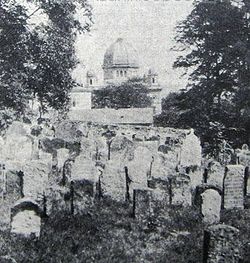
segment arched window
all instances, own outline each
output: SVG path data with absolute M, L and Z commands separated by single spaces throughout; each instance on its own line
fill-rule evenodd
M 152 82 L 154 85 L 155 82 L 155 78 L 152 78 Z
M 90 80 L 90 85 L 94 84 L 93 83 L 93 80 L 91 78 Z
M 120 76 L 123 77 L 123 71 L 120 71 Z
M 74 107 L 76 107 L 76 102 L 74 100 L 72 103 L 73 108 Z
M 124 74 L 126 78 L 127 76 L 127 71 L 124 71 Z
M 119 77 L 119 71 L 117 70 L 116 72 L 116 76 Z

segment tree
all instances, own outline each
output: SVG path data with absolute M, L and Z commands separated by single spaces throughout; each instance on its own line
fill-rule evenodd
M 176 100 L 175 107 L 179 113 L 177 127 L 187 128 L 191 127 L 196 129 L 196 131 L 201 138 L 204 145 L 208 143 L 211 146 L 209 152 L 214 151 L 218 153 L 220 145 L 225 138 L 236 147 L 248 138 L 238 141 L 234 140 L 236 134 L 243 137 L 244 129 L 238 128 L 240 109 L 236 104 L 236 98 L 239 91 L 249 83 L 250 75 L 248 58 L 250 53 L 248 51 L 250 31 L 246 10 L 246 5 L 240 6 L 228 1 L 214 1 L 210 3 L 203 1 L 195 1 L 193 9 L 189 16 L 177 26 L 177 31 L 176 40 L 178 46 L 184 47 L 184 55 L 177 58 L 174 67 L 179 67 L 184 68 L 189 77 L 189 82 L 185 91 L 176 96 Z M 164 111 L 170 111 L 166 107 Z
M 95 108 L 117 108 L 115 109 L 122 108 L 143 108 L 151 106 L 151 99 L 149 96 L 149 92 L 147 87 L 142 79 L 134 78 L 129 80 L 118 85 L 113 85 L 111 84 L 100 90 L 94 92 L 94 96 L 93 103 Z
M 19 4 L 15 1 L 6 1 L 0 2 L 0 43 L 1 47 L 0 52 L 0 85 L 1 95 L 0 110 L 6 109 L 13 109 L 19 115 L 23 115 L 29 99 L 36 98 L 40 102 L 42 110 L 51 107 L 57 110 L 65 108 L 67 105 L 69 92 L 73 88 L 75 84 L 72 78 L 71 73 L 78 63 L 75 53 L 74 45 L 77 34 L 90 30 L 91 21 L 91 7 L 87 4 L 86 0 L 52 0 L 48 1 L 42 0 L 36 0 L 30 1 L 37 5 L 37 10 L 31 14 L 23 4 Z M 29 22 L 30 17 L 40 9 L 48 18 L 48 23 L 42 23 L 34 28 L 30 27 Z M 75 14 L 79 13 L 78 17 L 86 17 L 85 22 L 81 22 Z

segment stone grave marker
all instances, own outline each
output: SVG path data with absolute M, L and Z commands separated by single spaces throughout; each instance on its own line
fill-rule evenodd
M 239 234 L 239 230 L 231 226 L 226 225 L 222 224 L 212 225 L 205 231 L 204 236 L 204 246 L 203 259 L 203 263 L 238 263 L 240 256 L 239 249 L 240 245 Z
M 243 209 L 244 207 L 244 167 L 240 165 L 228 165 L 226 168 L 223 185 L 224 199 L 224 208 L 227 209 L 238 208 Z

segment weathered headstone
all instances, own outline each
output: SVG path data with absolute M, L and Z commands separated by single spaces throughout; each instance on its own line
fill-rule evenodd
M 65 148 L 61 148 L 57 150 L 57 166 L 59 171 L 62 171 L 65 161 L 69 158 L 69 150 Z
M 240 245 L 239 234 L 239 230 L 231 226 L 220 224 L 211 226 L 205 231 L 204 236 L 204 252 L 203 263 L 238 263 L 240 258 L 239 249 Z
M 201 206 L 201 210 L 203 217 L 204 222 L 210 224 L 218 223 L 220 221 L 221 201 L 221 196 L 219 192 L 213 189 L 207 189 L 201 194 L 202 202 Z
M 28 163 L 24 166 L 22 171 L 24 176 L 23 177 L 24 181 L 23 192 L 25 197 L 32 197 L 35 201 L 39 195 L 43 195 L 48 183 L 49 175 L 50 171 L 47 164 L 42 162 L 39 160 L 35 161 L 33 161 Z
M 38 204 L 31 200 L 25 199 L 20 199 L 11 210 L 11 232 L 13 233 L 22 235 L 27 237 L 31 235 L 32 234 L 38 237 L 40 236 L 41 222 L 42 211 L 40 209 L 38 205 Z
M 88 210 L 93 204 L 94 197 L 95 193 L 95 183 L 91 181 L 86 180 L 82 180 L 80 181 L 76 181 L 72 182 L 73 192 L 73 197 L 72 195 L 73 200 L 73 204 L 72 202 L 73 207 L 72 209 L 75 215 L 76 214 L 86 213 Z
M 119 161 L 117 164 L 116 160 L 109 160 L 105 165 L 105 167 L 102 175 L 100 179 L 101 179 L 101 190 L 103 197 L 109 197 L 117 201 L 121 201 L 122 202 L 126 200 L 126 176 L 124 167 L 120 167 Z
M 152 159 L 153 157 L 151 152 L 145 147 L 141 146 L 137 147 L 134 153 L 134 157 L 133 161 L 129 162 L 127 166 L 128 170 L 128 174 L 131 180 L 130 195 L 133 196 L 133 190 L 136 189 L 143 189 L 147 187 L 147 182 L 150 171 Z
M 151 214 L 151 199 L 152 191 L 148 189 L 136 189 L 134 190 L 133 199 L 133 211 L 134 217 L 138 220 L 139 224 L 144 225 L 147 221 Z
M 201 157 L 202 159 L 201 152 L 201 148 L 200 141 L 196 135 L 195 136 L 194 132 L 192 128 L 191 131 L 186 136 L 181 147 L 181 150 L 179 158 L 179 165 L 186 167 L 189 166 L 196 166 L 200 167 L 201 165 Z
M 245 166 L 245 167 L 250 166 L 250 152 L 249 148 L 247 144 L 244 144 L 242 147 L 242 149 L 237 149 L 236 151 L 238 164 Z
M 80 155 L 76 157 L 76 159 L 72 162 L 71 175 L 71 180 L 84 180 L 82 179 L 94 181 L 96 180 L 96 172 L 95 163 L 90 159 L 85 158 L 84 154 L 81 153 Z
M 33 147 L 33 140 L 28 136 L 14 135 L 12 136 L 8 136 L 5 141 L 4 150 L 4 156 L 6 160 L 17 160 L 22 163 L 24 163 L 32 159 Z
M 210 184 L 219 185 L 221 188 L 223 185 L 223 179 L 225 171 L 225 167 L 220 164 L 221 163 L 215 162 L 213 161 L 208 164 L 207 171 L 207 183 Z
M 171 184 L 171 188 L 170 193 L 171 197 L 170 201 L 172 205 L 180 205 L 187 206 L 191 205 L 192 201 L 191 190 L 190 177 L 184 174 L 178 174 L 178 175 L 172 178 L 170 184 Z
M 227 209 L 238 208 L 243 209 L 244 207 L 244 167 L 240 165 L 228 165 L 226 168 L 224 179 L 223 187 L 224 195 L 224 208 Z
M 124 136 L 117 136 L 111 141 L 109 151 L 109 159 L 112 160 L 116 160 L 120 162 L 124 162 L 124 165 L 126 165 L 126 161 L 129 160 L 131 160 L 133 157 L 133 149 L 134 145 L 133 142 Z
M 167 180 L 158 179 L 152 178 L 152 179 L 148 181 L 148 186 L 151 190 L 152 188 L 152 200 L 155 202 L 160 202 L 162 207 L 166 207 L 170 202 L 170 196 L 169 181 Z

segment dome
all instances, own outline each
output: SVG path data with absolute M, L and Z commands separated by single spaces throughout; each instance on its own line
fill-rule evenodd
M 87 77 L 91 77 L 89 78 L 94 77 L 96 76 L 94 72 L 95 71 L 89 70 L 87 72 Z
M 114 68 L 118 67 L 118 68 L 122 67 L 129 68 L 138 68 L 139 66 L 138 62 L 137 53 L 135 49 L 128 43 L 121 38 L 118 38 L 116 42 L 111 45 L 107 50 L 104 56 L 104 59 L 103 68 Z
M 154 68 L 150 68 L 148 71 L 148 75 L 152 75 L 150 76 L 154 75 L 157 76 L 158 74 Z

